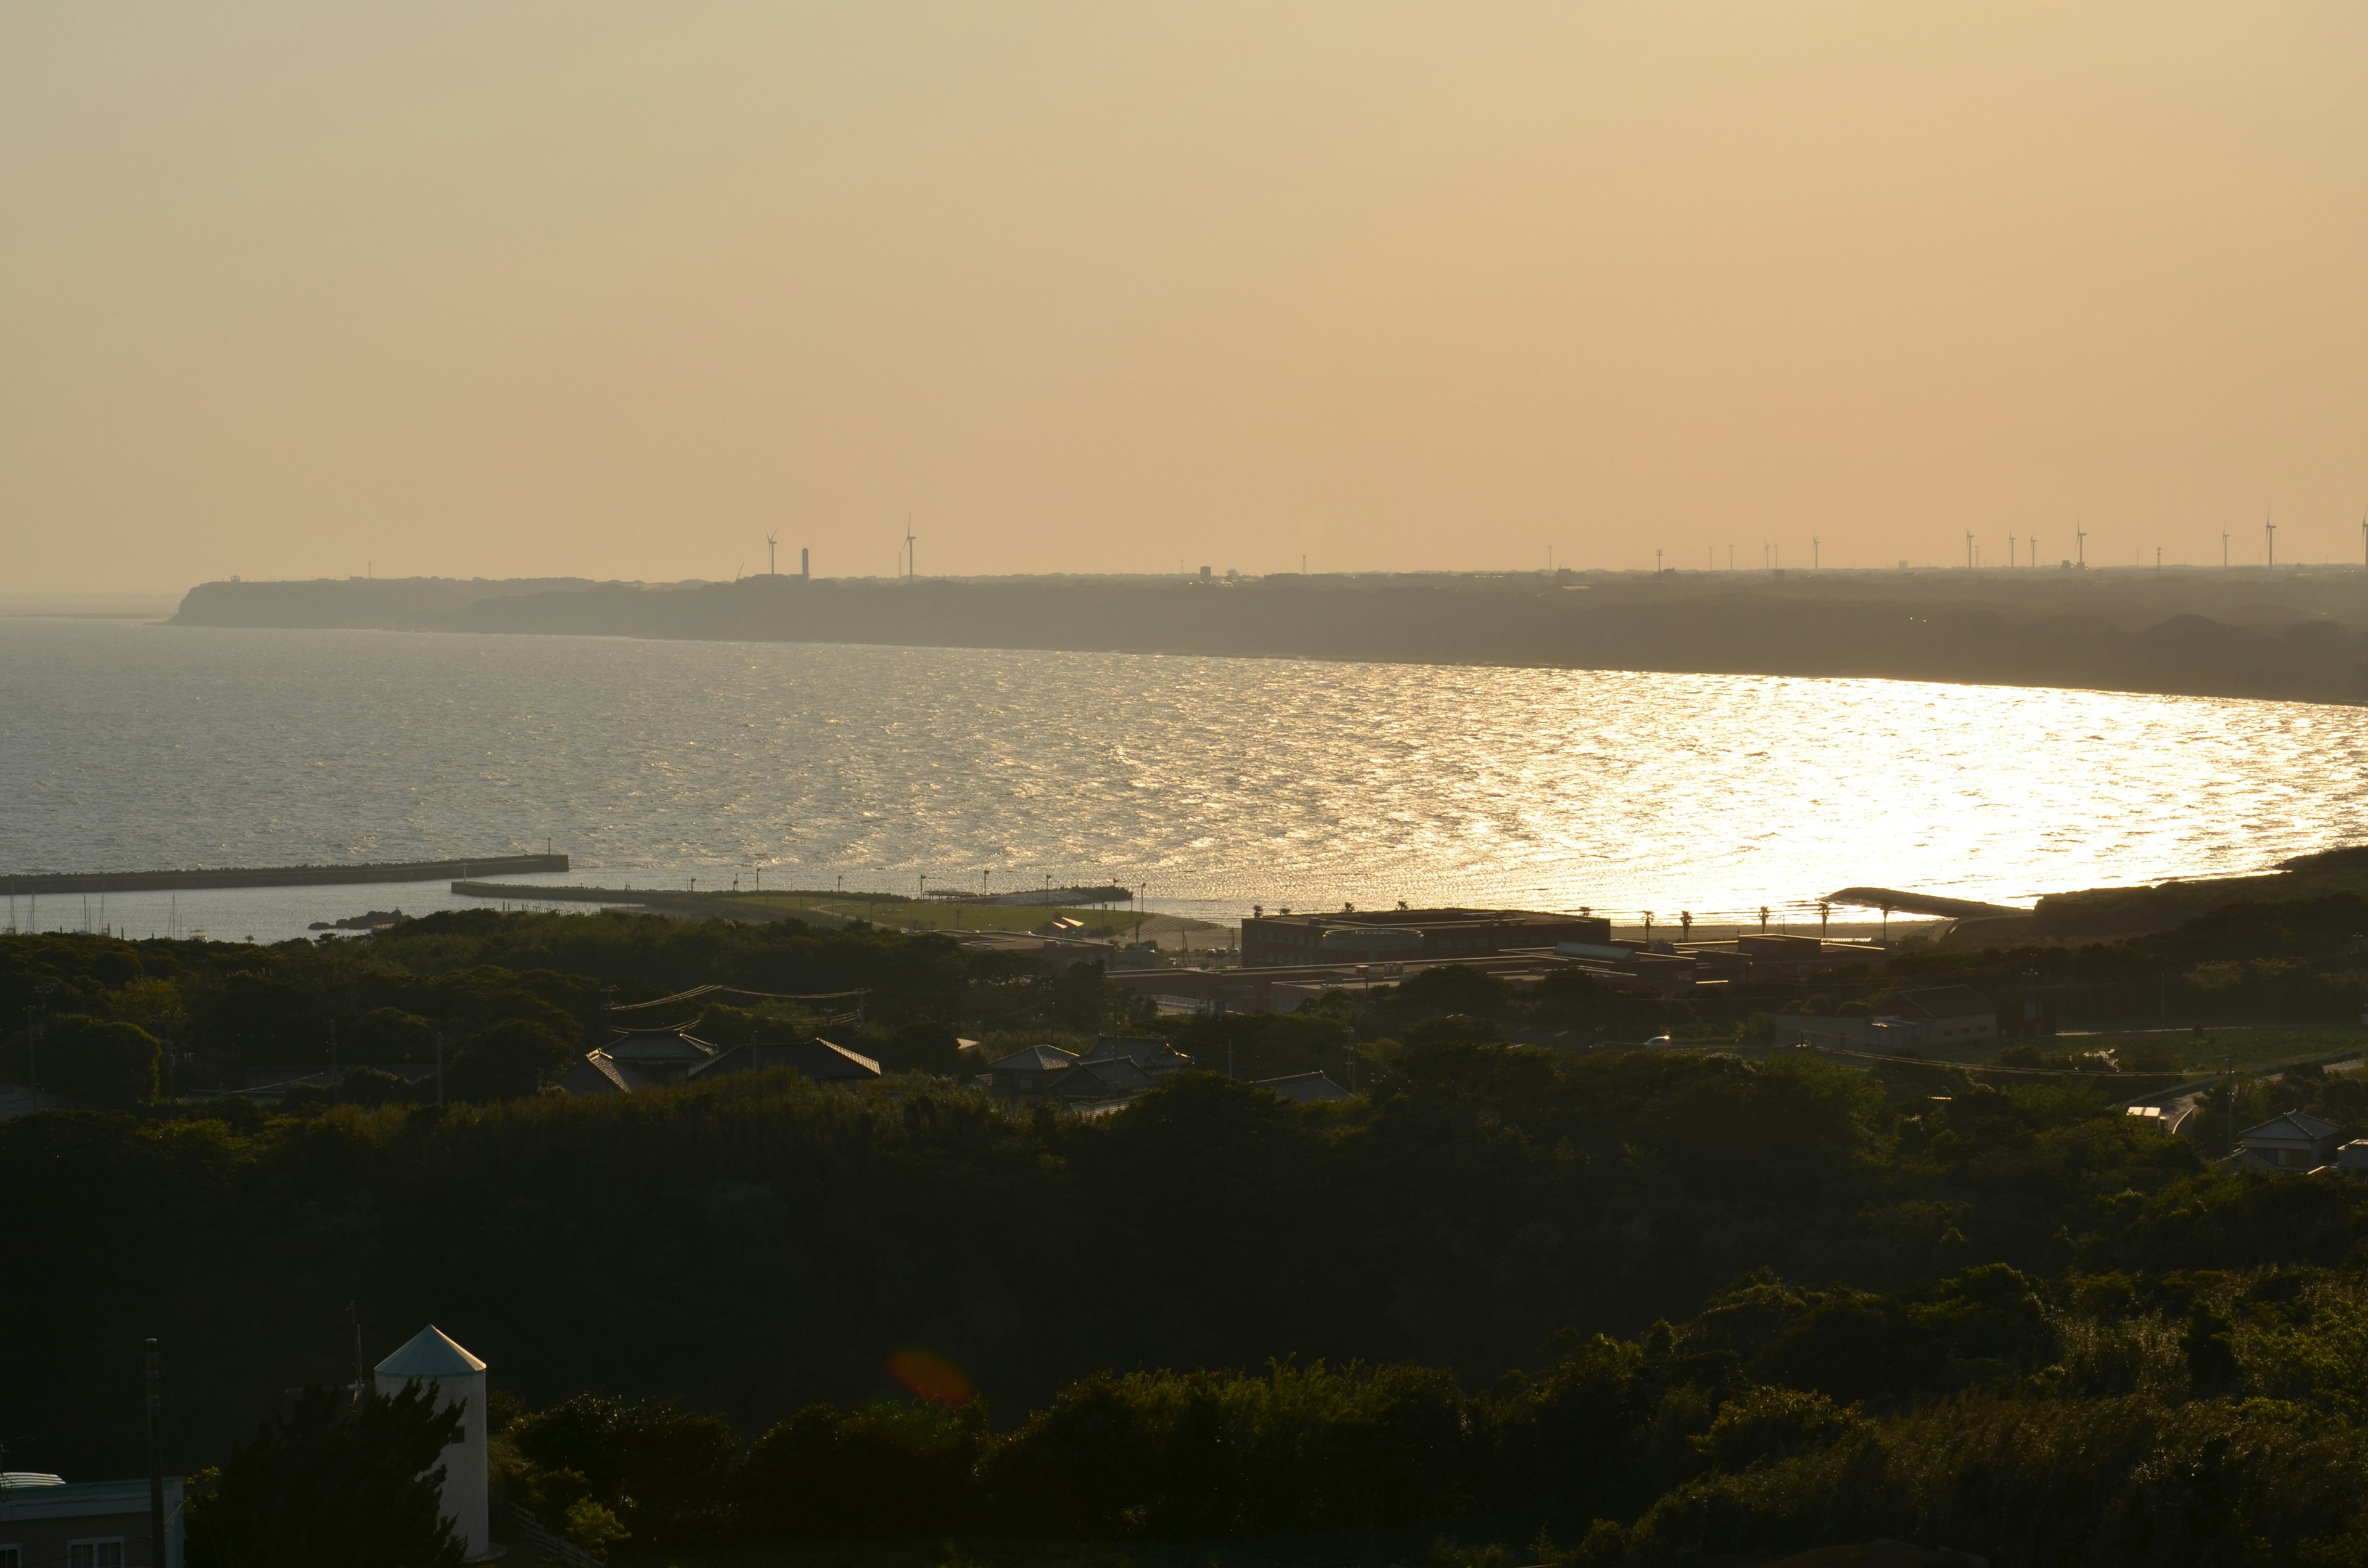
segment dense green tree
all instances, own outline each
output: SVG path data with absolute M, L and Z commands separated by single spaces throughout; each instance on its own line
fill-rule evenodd
M 444 1449 L 460 1437 L 461 1407 L 440 1406 L 431 1390 L 415 1384 L 392 1396 L 366 1389 L 359 1397 L 322 1385 L 303 1390 L 287 1415 L 263 1425 L 253 1440 L 229 1457 L 213 1483 L 191 1501 L 188 1553 L 193 1568 L 313 1568 L 327 1562 L 359 1568 L 458 1568 L 465 1549 L 439 1511 Z
M 129 1022 L 69 1013 L 48 1019 L 40 1044 L 40 1075 L 44 1087 L 91 1105 L 116 1108 L 131 1107 L 154 1097 L 157 1092 L 162 1054 L 159 1041 L 145 1030 Z
M 454 1057 L 446 1077 L 448 1097 L 474 1103 L 522 1097 L 535 1093 L 539 1085 L 566 1067 L 578 1053 L 570 1041 L 540 1022 L 514 1017 L 494 1024 L 471 1038 Z
M 655 1546 L 714 1539 L 724 1533 L 724 1511 L 739 1444 L 729 1424 L 716 1416 L 690 1412 L 670 1399 L 628 1402 L 586 1393 L 515 1422 L 507 1429 L 507 1437 L 536 1467 L 581 1476 L 589 1496 L 608 1509 L 635 1540 Z
M 772 1427 L 751 1444 L 732 1484 L 740 1529 L 772 1540 L 933 1536 L 974 1529 L 983 1520 L 974 1471 L 985 1437 L 985 1405 L 973 1400 L 948 1410 L 928 1403 L 875 1400 L 843 1413 L 827 1405 L 813 1405 Z

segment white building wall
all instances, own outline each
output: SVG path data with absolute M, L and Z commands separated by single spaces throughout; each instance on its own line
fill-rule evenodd
M 482 1370 L 467 1375 L 411 1381 L 380 1372 L 375 1381 L 381 1394 L 398 1394 L 408 1381 L 424 1381 L 437 1395 L 440 1405 L 459 1404 L 462 1411 L 461 1437 L 445 1449 L 442 1515 L 453 1521 L 454 1534 L 463 1540 L 465 1562 L 482 1562 L 495 1554 L 490 1530 L 489 1458 L 485 1421 L 486 1375 Z

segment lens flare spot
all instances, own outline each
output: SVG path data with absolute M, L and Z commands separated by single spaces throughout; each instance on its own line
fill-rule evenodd
M 950 1407 L 963 1404 L 973 1396 L 973 1385 L 963 1372 L 944 1358 L 921 1349 L 905 1349 L 890 1355 L 887 1365 L 891 1375 L 914 1395 L 934 1404 Z

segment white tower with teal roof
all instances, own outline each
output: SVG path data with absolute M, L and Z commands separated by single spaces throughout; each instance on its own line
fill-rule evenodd
M 442 1406 L 458 1405 L 461 1408 L 461 1436 L 445 1450 L 442 1513 L 465 1545 L 465 1562 L 482 1562 L 495 1554 L 490 1531 L 485 1364 L 431 1324 L 375 1368 L 377 1388 L 383 1394 L 399 1393 L 405 1384 L 415 1381 L 429 1386 Z

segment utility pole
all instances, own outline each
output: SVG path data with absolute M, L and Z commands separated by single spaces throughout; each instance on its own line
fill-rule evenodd
M 38 1044 L 45 1034 L 47 999 L 53 990 L 53 984 L 44 983 L 34 988 L 35 1005 L 27 1008 L 28 1021 L 28 1062 L 30 1088 L 38 1095 L 40 1087 L 38 1070 Z
M 165 1523 L 160 1446 L 160 1374 L 158 1340 L 149 1336 L 144 1346 L 146 1411 L 149 1470 L 150 1563 L 161 1565 L 165 1562 Z

